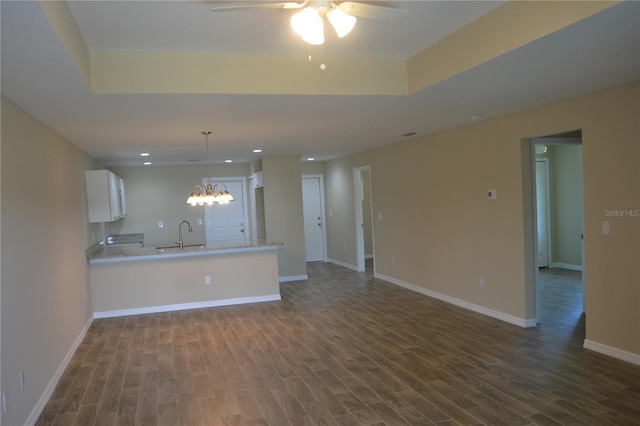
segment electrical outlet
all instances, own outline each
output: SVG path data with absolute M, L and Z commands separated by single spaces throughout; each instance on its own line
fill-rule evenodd
M 25 377 L 24 370 L 21 370 L 19 374 L 20 385 L 21 389 L 25 390 Z
M 162 229 L 163 227 L 164 229 L 164 222 L 162 221 L 158 221 L 157 224 L 158 228 Z
M 209 275 L 205 275 L 204 280 L 205 285 L 211 285 L 211 276 Z

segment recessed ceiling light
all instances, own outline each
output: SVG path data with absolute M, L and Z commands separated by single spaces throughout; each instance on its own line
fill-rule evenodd
M 470 116 L 470 120 L 473 121 L 479 121 L 482 117 L 482 115 L 480 114 L 473 114 Z
M 146 157 L 150 155 L 148 152 L 144 152 L 139 154 L 141 155 L 139 156 Z
M 262 149 L 253 149 L 253 151 L 251 152 L 256 153 L 261 153 L 262 151 Z
M 308 156 L 307 161 L 313 161 L 316 159 L 313 157 L 309 157 Z
M 151 165 L 151 162 L 145 162 L 142 164 L 147 165 Z
M 230 159 L 225 159 L 225 163 L 231 163 L 234 161 Z

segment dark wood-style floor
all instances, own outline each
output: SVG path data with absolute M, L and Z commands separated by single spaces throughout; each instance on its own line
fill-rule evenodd
M 281 284 L 282 301 L 266 303 L 95 320 L 38 421 L 38 425 L 295 425 L 457 425 L 561 425 L 640 425 L 640 367 L 582 349 L 585 319 L 581 316 L 581 294 L 580 274 L 568 271 L 541 271 L 543 321 L 538 328 L 524 329 L 435 300 L 373 278 L 370 273 L 358 273 L 330 264 L 309 264 L 309 281 Z

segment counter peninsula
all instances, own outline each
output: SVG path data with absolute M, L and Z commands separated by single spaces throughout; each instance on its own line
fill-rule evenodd
M 262 241 L 245 241 L 237 243 L 188 245 L 181 249 L 169 245 L 160 247 L 118 246 L 95 246 L 86 251 L 89 265 L 94 317 L 100 318 L 239 304 L 280 300 L 277 248 L 282 244 Z

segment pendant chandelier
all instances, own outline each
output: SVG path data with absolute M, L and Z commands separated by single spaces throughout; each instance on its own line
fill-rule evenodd
M 193 206 L 201 206 L 206 205 L 211 206 L 215 204 L 225 205 L 234 200 L 233 196 L 229 193 L 225 185 L 220 183 L 211 184 L 211 178 L 207 177 L 208 185 L 200 184 L 194 185 L 191 195 L 187 199 L 186 204 Z M 207 153 L 207 159 L 210 160 L 208 137 L 211 133 L 211 131 L 200 132 L 205 136 Z
M 341 38 L 349 34 L 356 24 L 356 17 L 350 15 L 344 12 L 331 2 L 317 2 L 319 5 L 310 6 L 303 9 L 292 17 L 290 23 L 295 32 L 306 42 L 312 45 L 320 45 L 324 43 L 324 22 L 323 18 L 326 17 L 329 22 L 333 27 L 337 35 Z

